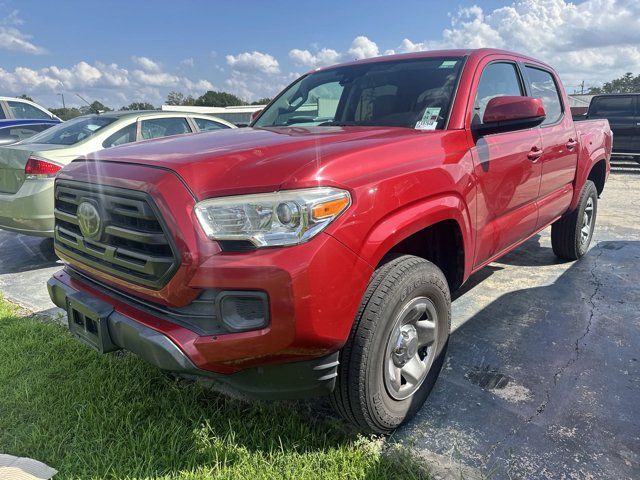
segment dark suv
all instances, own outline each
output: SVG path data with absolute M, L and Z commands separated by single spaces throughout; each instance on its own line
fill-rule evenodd
M 640 162 L 640 93 L 638 94 L 622 94 L 600 95 L 593 97 L 586 116 L 589 119 L 608 119 L 614 135 L 613 140 L 613 154 L 621 156 L 633 156 L 635 160 Z

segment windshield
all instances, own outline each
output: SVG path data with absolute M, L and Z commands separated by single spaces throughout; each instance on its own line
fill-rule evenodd
M 79 117 L 65 122 L 59 125 L 53 127 L 39 134 L 33 136 L 23 143 L 38 144 L 69 145 L 73 145 L 94 135 L 103 128 L 117 120 L 118 118 L 101 116 L 92 116 L 88 117 Z
M 432 130 L 444 128 L 457 80 L 463 63 L 461 58 L 444 58 L 440 57 L 367 63 L 334 68 L 313 73 L 301 78 L 281 94 L 254 123 L 253 127 L 308 126 L 392 126 Z

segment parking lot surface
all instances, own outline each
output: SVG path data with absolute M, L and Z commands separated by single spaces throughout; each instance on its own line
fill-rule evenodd
M 394 434 L 391 440 L 413 448 L 427 462 L 436 477 L 463 478 L 640 478 L 640 285 L 640 176 L 628 174 L 611 175 L 599 206 L 596 230 L 590 251 L 580 262 L 560 262 L 551 252 L 549 231 L 540 233 L 513 252 L 474 275 L 459 293 L 454 294 L 453 326 L 448 359 L 432 395 L 414 421 Z M 51 241 L 0 232 L 0 289 L 4 297 L 35 312 L 59 316 L 62 312 L 49 301 L 45 285 L 52 272 L 61 267 L 52 250 Z

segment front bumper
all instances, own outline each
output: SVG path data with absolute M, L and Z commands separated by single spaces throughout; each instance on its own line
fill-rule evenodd
M 54 223 L 53 209 L 54 211 L 53 179 L 27 179 L 15 194 L 0 193 L 0 228 L 28 235 L 53 237 Z
M 97 310 L 107 312 L 105 320 L 108 337 L 107 342 L 115 349 L 124 349 L 130 351 L 149 363 L 163 370 L 184 374 L 205 377 L 213 380 L 224 390 L 228 390 L 246 397 L 268 399 L 302 398 L 327 394 L 333 390 L 337 376 L 338 352 L 310 360 L 250 368 L 228 375 L 216 373 L 198 368 L 176 344 L 173 340 L 163 333 L 144 325 L 117 311 L 109 304 L 88 294 L 77 290 L 54 277 L 48 281 L 49 296 L 58 307 L 67 309 L 70 299 L 83 298 Z

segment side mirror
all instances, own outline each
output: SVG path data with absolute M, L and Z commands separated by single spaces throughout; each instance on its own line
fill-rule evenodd
M 258 117 L 262 112 L 263 110 L 264 109 L 260 109 L 255 111 L 251 114 L 251 119 L 250 123 L 253 123 Z
M 521 96 L 504 96 L 491 98 L 486 107 L 483 118 L 483 123 L 472 127 L 478 135 L 482 135 L 519 130 L 536 127 L 542 123 L 546 117 L 546 114 L 541 99 Z

